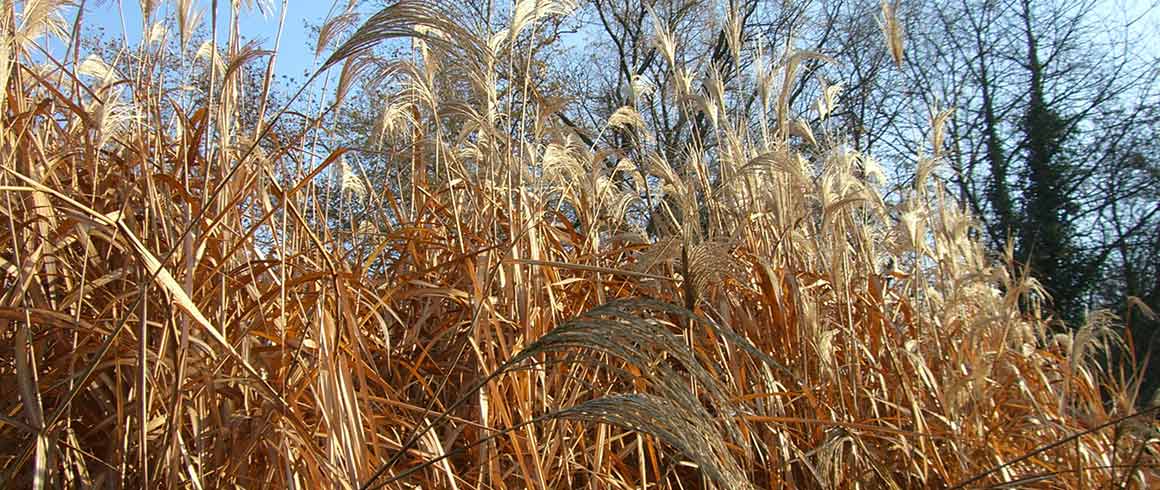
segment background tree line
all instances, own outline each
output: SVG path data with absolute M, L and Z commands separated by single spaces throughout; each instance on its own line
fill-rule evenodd
M 535 95 L 563 100 L 555 121 L 589 143 L 598 138 L 631 154 L 645 144 L 677 164 L 688 141 L 712 150 L 719 145 L 707 129 L 712 113 L 679 111 L 673 95 L 654 88 L 681 79 L 694 95 L 715 92 L 741 113 L 772 112 L 784 107 L 803 118 L 800 145 L 845 145 L 877 157 L 888 171 L 887 185 L 903 187 L 916 169 L 891 164 L 908 160 L 932 118 L 946 116 L 947 135 L 942 141 L 943 166 L 937 174 L 979 220 L 978 231 L 1000 262 L 1008 249 L 1016 267 L 1030 269 L 1051 297 L 1048 312 L 1062 329 L 1083 324 L 1092 310 L 1107 309 L 1118 314 L 1129 332 L 1134 352 L 1124 352 L 1146 369 L 1144 400 L 1160 383 L 1160 363 L 1146 362 L 1160 344 L 1160 325 L 1150 311 L 1160 309 L 1160 64 L 1155 5 L 1080 0 L 938 0 L 882 3 L 877 0 L 788 1 L 731 0 L 584 0 L 573 5 L 575 14 L 517 38 L 532 48 L 523 73 L 510 73 L 506 80 L 537 79 L 555 92 Z M 336 144 L 353 146 L 370 180 L 390 182 L 414 177 L 413 169 L 390 164 L 391 155 L 379 151 L 385 111 L 391 107 L 372 86 L 354 93 L 337 121 Z M 753 91 L 737 80 L 782 52 L 807 54 L 781 57 L 815 82 L 798 85 L 787 100 L 770 100 L 776 86 Z M 512 7 L 505 0 L 469 0 L 462 5 L 464 19 L 481 31 L 498 32 Z M 602 130 L 609 118 L 625 105 L 634 106 L 657 132 L 656 141 L 640 142 L 631 131 Z M 650 234 L 660 232 L 655 203 L 637 210 Z M 692 69 L 675 73 L 661 58 L 670 54 Z M 657 22 L 669 28 L 675 39 L 657 39 Z M 544 48 L 563 36 L 574 49 Z M 454 88 L 457 80 L 433 81 Z M 630 174 L 620 184 L 631 189 Z

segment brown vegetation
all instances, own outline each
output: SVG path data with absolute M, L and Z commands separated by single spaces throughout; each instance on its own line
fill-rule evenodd
M 300 118 L 307 129 L 325 126 L 341 99 L 312 115 L 245 106 L 255 91 L 263 108 L 270 88 L 242 85 L 239 67 L 263 56 L 233 42 L 206 50 L 215 62 L 204 101 L 160 91 L 150 64 L 162 53 L 147 42 L 134 54 L 142 69 L 122 74 L 99 60 L 55 59 L 36 52 L 35 31 L 54 26 L 52 9 L 20 15 L 5 1 L 0 193 L 0 285 L 0 487 L 375 488 L 896 488 L 1007 485 L 1059 488 L 1145 488 L 1155 484 L 1156 432 L 1152 414 L 1135 412 L 1137 393 L 1127 373 L 1097 368 L 1095 360 L 1120 340 L 1110 317 L 1071 333 L 1053 333 L 1035 312 L 1044 295 L 1028 275 L 993 260 L 972 237 L 974 223 L 937 179 L 942 118 L 931 117 L 932 150 L 919 151 L 913 183 L 899 203 L 883 202 L 872 157 L 816 143 L 810 126 L 783 104 L 804 54 L 789 49 L 755 66 L 753 91 L 771 118 L 747 119 L 706 80 L 704 92 L 681 83 L 659 88 L 707 125 L 674 162 L 650 148 L 650 130 L 631 106 L 618 111 L 603 130 L 622 133 L 624 146 L 589 145 L 556 115 L 558 103 L 506 74 L 521 72 L 520 33 L 565 6 L 522 1 L 510 31 L 485 38 L 455 24 L 430 4 L 402 2 L 374 17 L 331 56 L 340 95 L 359 77 L 394 82 L 382 125 L 382 147 L 411 180 L 369 182 L 344 148 L 317 155 L 311 131 L 284 131 L 275 123 Z M 371 65 L 362 49 L 396 36 L 415 39 L 417 58 Z M 632 218 L 641 205 L 663 217 L 650 235 Z M 677 72 L 682 69 L 662 34 L 658 49 Z

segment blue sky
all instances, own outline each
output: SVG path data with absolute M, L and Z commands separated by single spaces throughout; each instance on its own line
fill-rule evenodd
M 340 0 L 337 8 L 332 0 L 288 0 L 286 4 L 286 15 L 282 38 L 275 69 L 277 75 L 295 77 L 301 82 L 304 78 L 303 74 L 311 71 L 314 67 L 314 56 L 313 47 L 316 37 L 306 26 L 307 22 L 316 26 L 322 23 L 333 7 L 337 11 L 346 5 L 346 1 Z M 124 36 L 132 47 L 140 42 L 142 27 L 142 16 L 139 0 L 116 0 L 90 1 L 86 2 L 85 22 L 86 30 L 91 33 L 95 27 L 103 27 L 106 36 Z M 272 5 L 264 15 L 255 7 L 242 9 L 241 29 L 243 38 L 258 41 L 264 49 L 273 49 L 281 13 L 281 0 L 257 0 L 251 4 L 262 3 Z M 230 0 L 219 0 L 219 40 L 224 40 L 230 8 Z M 154 18 L 172 14 L 176 1 L 161 1 Z M 204 11 L 203 26 L 209 28 L 211 0 L 198 0 L 196 5 Z
M 338 12 L 349 0 L 287 0 L 284 30 L 274 72 L 280 77 L 287 76 L 302 82 L 316 65 L 313 50 L 316 37 L 305 24 L 320 25 L 332 12 Z M 1112 24 L 1109 32 L 1118 34 L 1123 22 L 1136 20 L 1133 30 L 1145 55 L 1157 46 L 1157 41 L 1160 37 L 1160 8 L 1156 8 L 1152 0 L 1112 0 L 1099 3 L 1096 10 L 1103 19 Z M 85 22 L 87 31 L 92 32 L 93 27 L 102 27 L 107 36 L 124 36 L 131 46 L 136 46 L 143 30 L 139 0 L 87 0 L 86 5 Z M 282 0 L 242 0 L 243 4 L 262 4 L 268 6 L 265 15 L 255 7 L 242 8 L 242 34 L 245 39 L 259 41 L 264 49 L 272 49 L 277 31 L 282 5 Z M 228 20 L 230 0 L 219 0 L 219 39 L 223 39 Z M 159 11 L 154 16 L 171 15 L 177 2 L 172 0 L 157 1 Z M 203 25 L 208 26 L 211 0 L 196 0 L 198 7 L 205 11 Z M 381 6 L 382 2 L 359 1 L 363 13 L 371 12 Z M 72 17 L 70 12 L 65 18 L 71 23 Z

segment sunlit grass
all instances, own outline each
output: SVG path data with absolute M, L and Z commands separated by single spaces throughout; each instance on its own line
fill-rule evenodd
M 331 91 L 312 112 L 289 111 L 269 98 L 270 87 L 245 86 L 241 66 L 261 63 L 262 55 L 235 42 L 193 47 L 185 26 L 177 34 L 190 63 L 209 63 L 220 52 L 221 69 L 209 69 L 204 101 L 163 92 L 154 65 L 120 74 L 95 58 L 41 60 L 36 31 L 65 35 L 53 16 L 59 2 L 4 4 L 5 94 L 0 121 L 3 303 L 0 307 L 0 487 L 390 488 L 935 488 L 1002 484 L 1064 488 L 1148 487 L 1156 484 L 1156 428 L 1152 414 L 1135 417 L 1136 384 L 1119 370 L 1097 368 L 1119 340 L 1114 319 L 1103 315 L 1076 332 L 1055 333 L 1036 312 L 1045 295 L 1026 271 L 1013 270 L 973 239 L 975 222 L 945 191 L 938 176 L 944 112 L 931 117 L 930 142 L 916 142 L 915 177 L 898 202 L 883 202 L 879 165 L 871 157 L 815 141 L 813 130 L 786 102 L 805 54 L 791 50 L 768 58 L 751 77 L 768 110 L 748 114 L 727 98 L 680 82 L 656 89 L 708 123 L 671 161 L 658 147 L 651 127 L 630 105 L 616 111 L 598 132 L 619 134 L 620 147 L 576 132 L 553 115 L 559 109 L 527 80 L 505 79 L 530 64 L 519 35 L 571 6 L 525 1 L 509 30 L 486 38 L 457 24 L 442 7 L 404 1 L 371 18 L 326 60 Z M 349 89 L 369 79 L 390 91 L 379 127 L 395 181 L 372 182 L 348 149 L 319 145 Z M 397 37 L 416 39 L 415 59 L 380 60 L 368 48 Z M 896 60 L 904 60 L 889 7 L 883 24 Z M 692 70 L 678 64 L 662 30 L 658 50 L 674 70 Z M 338 16 L 321 30 L 330 42 L 350 19 Z

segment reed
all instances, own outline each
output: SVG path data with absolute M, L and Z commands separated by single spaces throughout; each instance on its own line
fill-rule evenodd
M 765 110 L 744 112 L 714 77 L 680 64 L 671 36 L 658 21 L 657 49 L 676 75 L 669 84 L 652 88 L 707 125 L 675 153 L 661 151 L 649 123 L 630 104 L 614 112 L 597 136 L 566 123 L 558 103 L 536 87 L 527 39 L 548 16 L 568 15 L 571 1 L 517 1 L 508 30 L 489 35 L 460 24 L 444 2 L 400 1 L 355 29 L 348 11 L 324 25 L 319 46 L 335 46 L 313 81 L 287 102 L 272 99 L 271 77 L 242 76 L 276 56 L 239 42 L 239 2 L 230 2 L 228 41 L 194 46 L 195 2 L 177 2 L 177 32 L 159 28 L 124 54 L 131 62 L 48 54 L 42 43 L 67 36 L 61 1 L 3 2 L 0 79 L 0 225 L 0 487 L 259 488 L 943 488 L 948 487 L 1147 488 L 1158 484 L 1155 409 L 1135 410 L 1138 384 L 1128 371 L 1103 360 L 1121 342 L 1115 318 L 1103 314 L 1078 331 L 1054 332 L 1035 306 L 1047 299 L 1029 272 L 1010 267 L 1010 251 L 986 251 L 974 237 L 976 224 L 938 178 L 944 113 L 934 112 L 927 142 L 916 142 L 915 177 L 897 200 L 886 201 L 878 162 L 826 139 L 786 102 L 808 54 L 791 49 L 750 64 L 754 72 L 730 82 L 758 99 Z M 377 149 L 390 157 L 392 181 L 376 182 L 351 148 L 321 149 L 347 95 L 369 80 L 385 94 Z M 165 69 L 175 63 L 186 73 L 205 73 L 204 98 L 168 88 Z M 391 39 L 412 39 L 415 57 L 383 60 L 372 48 Z M 882 27 L 897 62 L 905 61 L 890 7 Z M 824 89 L 818 107 L 833 108 L 837 91 Z

